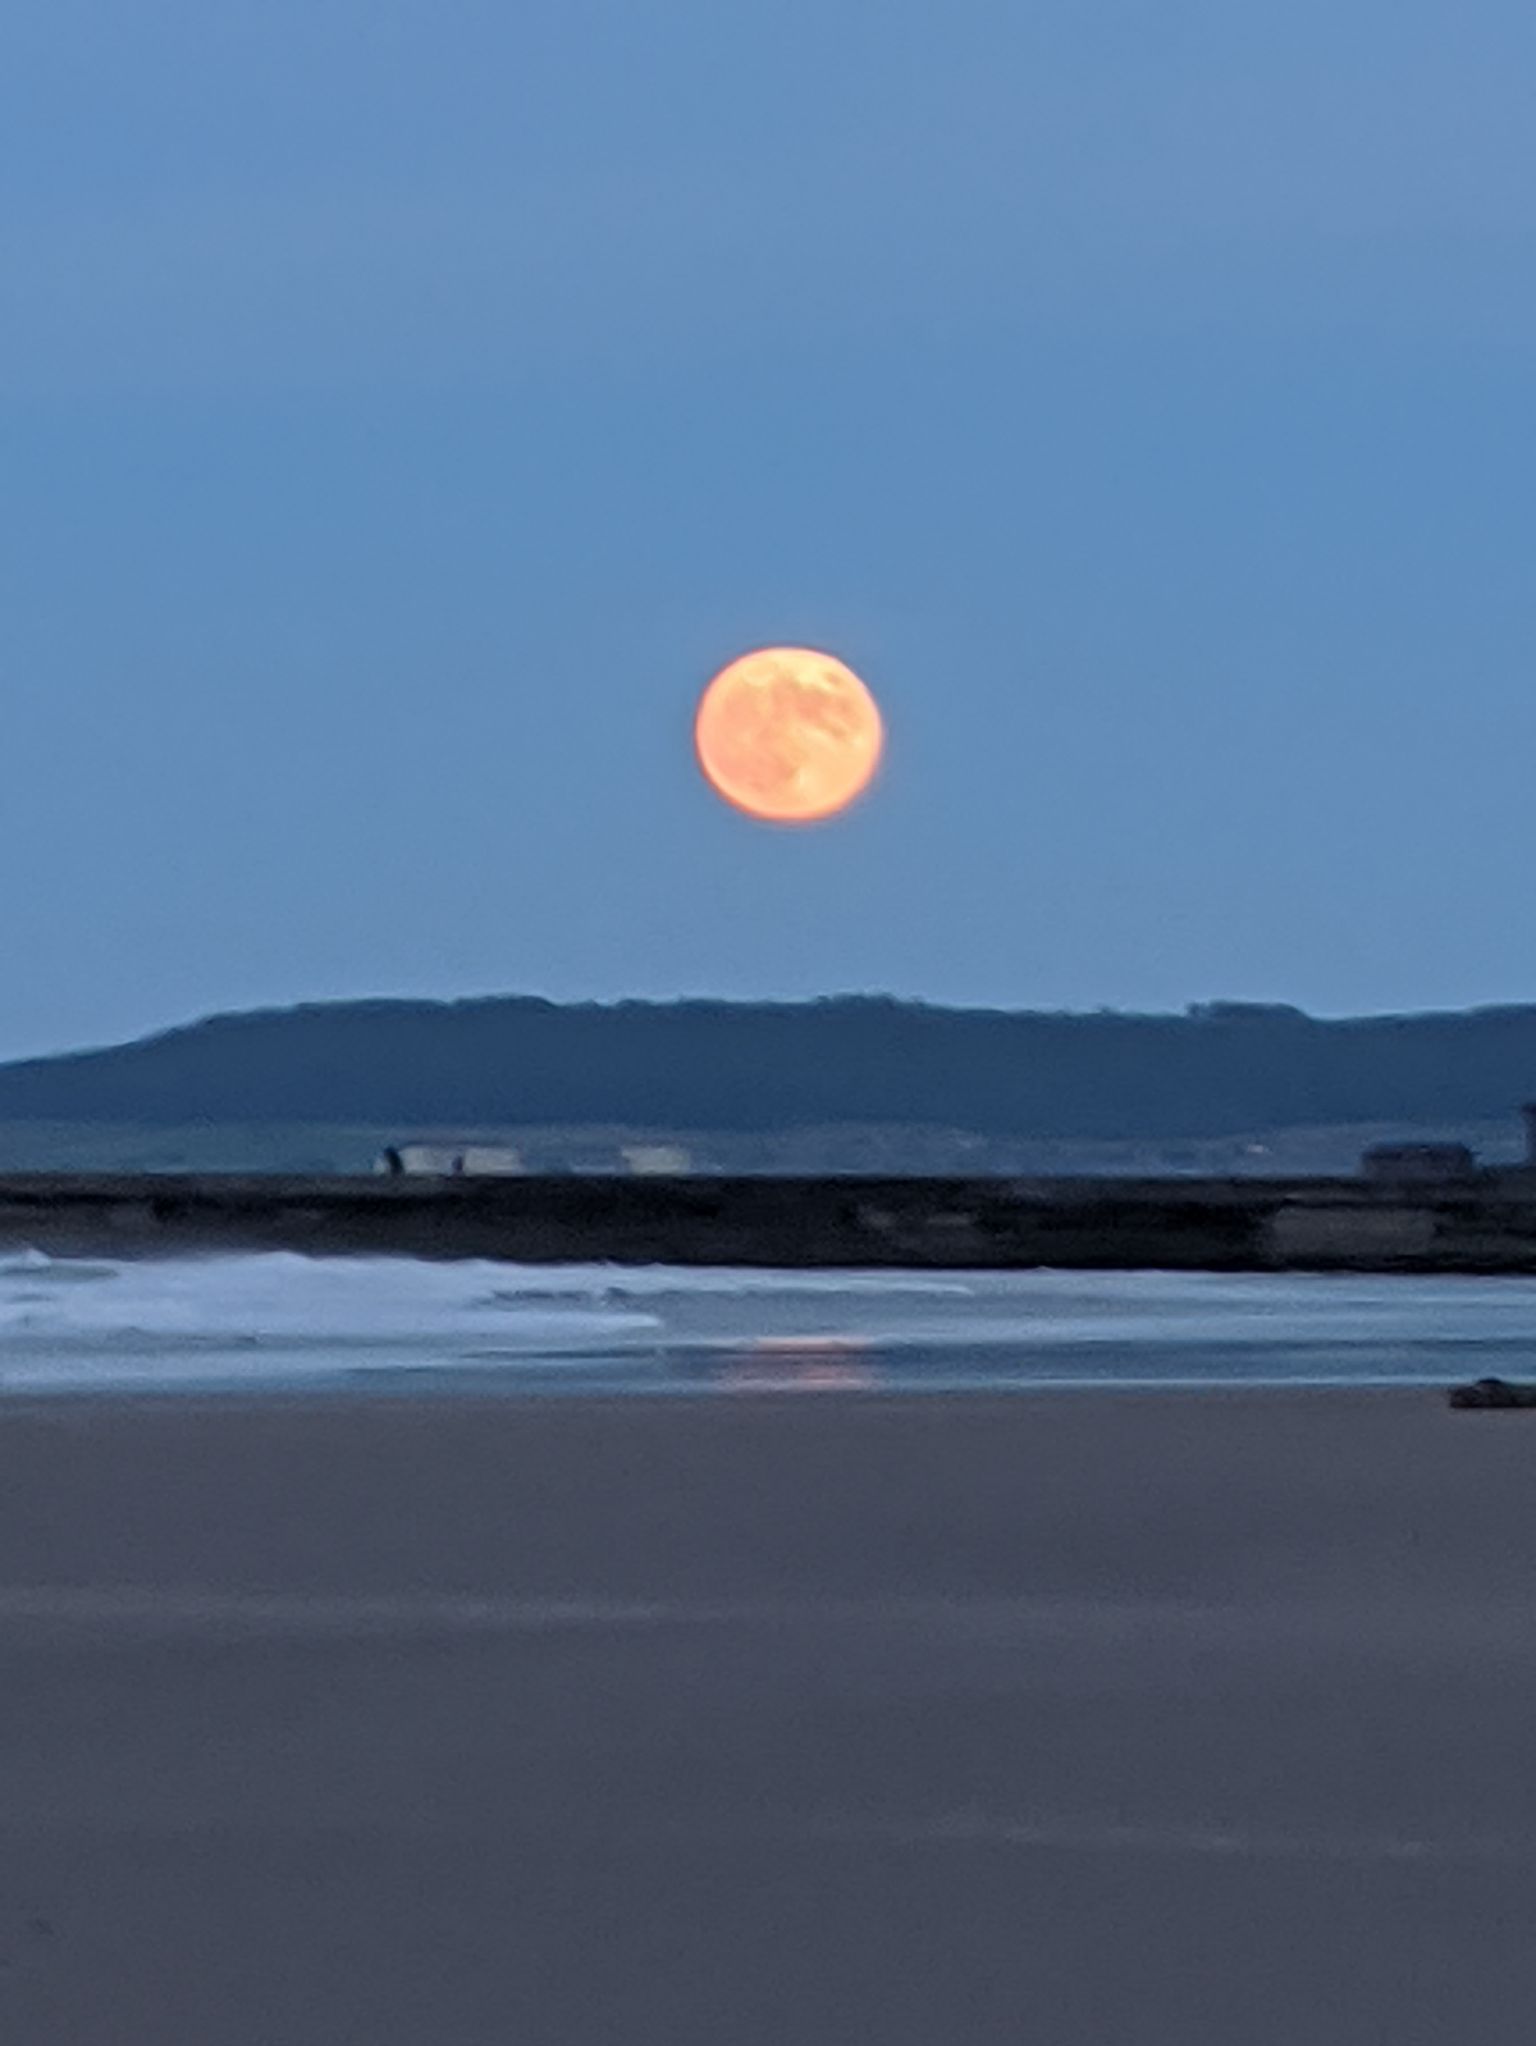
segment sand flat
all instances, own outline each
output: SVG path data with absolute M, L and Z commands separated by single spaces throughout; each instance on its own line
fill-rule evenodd
M 1536 1415 L 1453 1415 L 1424 1393 L 1200 1393 L 952 1398 L 763 1396 L 646 1402 L 391 1400 L 57 1402 L 0 1411 L 0 2021 L 17 2042 L 535 2042 L 1085 2042 L 1526 2043 L 1536 1975 L 1526 1900 L 1536 1876 Z

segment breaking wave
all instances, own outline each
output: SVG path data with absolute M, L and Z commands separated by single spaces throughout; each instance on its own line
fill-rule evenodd
M 697 1390 L 712 1384 L 842 1386 L 1416 1381 L 1479 1368 L 1529 1370 L 1536 1353 L 1536 1281 L 1057 1273 L 796 1272 L 420 1261 L 393 1257 L 314 1258 L 283 1252 L 146 1260 L 54 1259 L 35 1251 L 0 1253 L 0 1393 L 299 1385 L 367 1377 L 376 1385 L 460 1376 L 517 1389 Z

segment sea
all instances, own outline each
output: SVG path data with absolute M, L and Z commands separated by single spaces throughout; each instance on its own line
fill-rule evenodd
M 420 1261 L 396 1257 L 316 1258 L 280 1253 L 127 1260 L 57 1258 L 23 1249 L 0 1253 L 0 1399 L 105 1395 L 328 1393 L 700 1397 L 1158 1387 L 1426 1385 L 1483 1375 L 1522 1376 L 1536 1369 L 1536 1279 L 1029 1272 L 821 1272 Z

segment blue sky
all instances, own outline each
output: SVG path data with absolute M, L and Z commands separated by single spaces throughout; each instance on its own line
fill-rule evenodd
M 1321 1012 L 1536 999 L 1528 894 L 1536 842 L 1535 604 L 1536 12 L 1487 0 L 1041 0 L 222 0 L 11 0 L 0 72 L 0 958 L 0 1056 L 113 1039 L 217 1008 L 361 994 L 794 995 L 858 988 L 1001 1005 L 1174 1007 L 1212 997 L 1294 1000 Z M 888 768 L 873 798 L 835 826 L 784 834 L 731 815 L 697 783 L 687 736 L 697 690 L 734 653 L 783 639 L 829 646 L 866 675 L 889 720 Z

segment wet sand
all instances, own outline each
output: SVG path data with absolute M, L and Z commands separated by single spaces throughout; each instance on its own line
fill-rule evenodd
M 1536 1415 L 1452 1415 L 1428 1394 L 1199 1394 L 900 1399 L 792 1396 L 643 1403 L 156 1402 L 0 1408 L 0 2036 L 21 2046 L 306 2046 L 353 2038 L 377 2046 L 782 2046 L 1038 2041 L 1043 2046 L 1525 2045 L 1536 2000 L 1529 1894 L 1536 1877 Z

